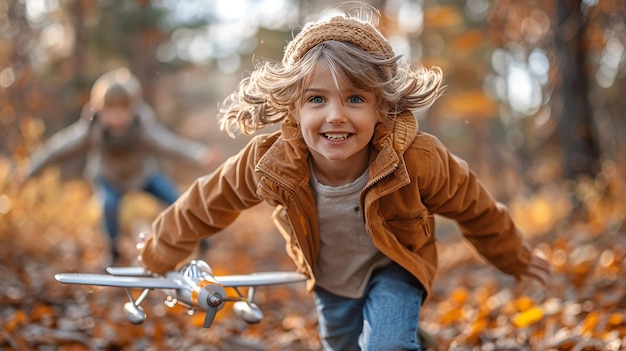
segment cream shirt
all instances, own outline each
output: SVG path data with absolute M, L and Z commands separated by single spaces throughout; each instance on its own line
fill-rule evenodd
M 370 277 L 374 270 L 390 263 L 390 259 L 382 254 L 374 245 L 365 229 L 364 218 L 359 204 L 360 192 L 365 186 L 369 178 L 369 174 L 366 170 L 355 182 L 337 187 L 329 186 L 320 183 L 311 171 L 311 185 L 315 194 L 319 221 L 320 251 L 316 266 L 316 276 L 317 286 L 337 295 L 350 298 L 359 298 L 363 296 Z

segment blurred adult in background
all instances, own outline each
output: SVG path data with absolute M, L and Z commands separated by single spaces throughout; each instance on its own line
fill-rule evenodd
M 220 160 L 219 152 L 201 143 L 181 138 L 170 132 L 158 122 L 151 107 L 141 97 L 141 84 L 127 68 L 121 68 L 103 74 L 93 85 L 89 102 L 85 105 L 80 119 L 54 135 L 32 154 L 26 178 L 37 176 L 49 165 L 83 157 L 86 158 L 85 175 L 95 186 L 103 211 L 103 224 L 109 241 L 112 263 L 116 262 L 120 256 L 118 239 L 120 230 L 119 217 L 121 201 L 124 195 L 133 190 L 140 190 L 153 195 L 165 205 L 173 203 L 179 195 L 177 187 L 159 168 L 157 155 L 180 157 L 208 168 Z

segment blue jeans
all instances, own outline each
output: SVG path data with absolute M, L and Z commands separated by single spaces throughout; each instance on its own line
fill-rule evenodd
M 375 271 L 370 279 L 364 297 L 355 299 L 337 296 L 319 287 L 315 288 L 315 301 L 318 313 L 320 337 L 325 351 L 373 350 L 377 351 L 388 350 L 421 350 L 417 334 L 421 306 L 425 295 L 425 291 L 421 283 L 411 274 L 395 262 Z
M 111 241 L 113 250 L 115 251 L 115 243 L 119 230 L 119 216 L 120 202 L 125 194 L 103 179 L 99 178 L 97 180 L 98 190 L 103 207 L 103 223 L 106 231 Z M 161 173 L 154 173 L 148 180 L 141 190 L 153 195 L 163 203 L 169 205 L 178 199 L 178 190 L 172 182 Z

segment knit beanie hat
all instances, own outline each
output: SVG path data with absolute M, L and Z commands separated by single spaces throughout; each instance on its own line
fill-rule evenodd
M 349 17 L 346 15 L 338 15 L 325 20 L 307 23 L 299 34 L 286 46 L 284 56 L 282 61 L 285 66 L 292 65 L 302 58 L 311 48 L 325 41 L 333 40 L 350 43 L 371 54 L 378 59 L 391 59 L 395 57 L 394 53 L 386 38 L 370 23 L 354 17 Z

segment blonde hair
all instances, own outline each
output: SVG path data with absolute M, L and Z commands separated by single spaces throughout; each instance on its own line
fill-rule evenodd
M 287 47 L 284 59 L 280 62 L 265 62 L 258 65 L 249 76 L 241 81 L 237 89 L 222 102 L 218 117 L 221 129 L 227 131 L 230 136 L 234 136 L 234 131 L 249 135 L 270 124 L 278 123 L 294 115 L 301 104 L 304 91 L 307 87 L 318 64 L 323 62 L 329 67 L 338 86 L 339 80 L 351 88 L 372 90 L 377 98 L 377 109 L 383 119 L 392 122 L 394 117 L 401 112 L 407 110 L 417 111 L 428 108 L 440 94 L 442 89 L 442 71 L 437 67 L 427 69 L 423 67 L 411 68 L 408 62 L 401 61 L 399 56 L 394 56 L 386 41 L 379 40 L 382 36 L 372 25 L 359 19 L 345 14 L 321 21 L 309 23 Z M 366 40 L 368 46 L 362 47 L 363 35 L 370 35 L 379 39 L 374 41 Z M 372 42 L 381 44 L 372 48 Z

